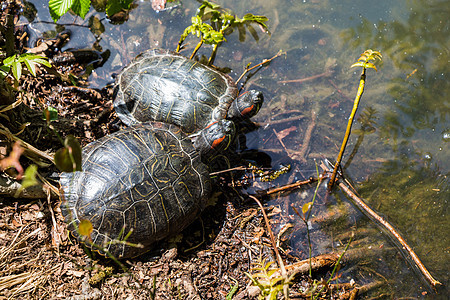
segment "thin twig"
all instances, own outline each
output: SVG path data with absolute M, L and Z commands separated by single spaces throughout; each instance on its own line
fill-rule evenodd
M 283 51 L 281 49 L 276 55 L 271 58 L 268 59 L 264 59 L 261 63 L 257 64 L 254 66 L 249 68 L 245 68 L 245 70 L 244 71 L 236 81 L 236 84 L 250 71 L 256 68 L 264 65 L 269 63 L 276 58 L 282 55 L 283 53 Z
M 294 183 L 270 189 L 266 192 L 265 191 L 264 195 L 270 195 L 276 193 L 283 192 L 294 189 L 299 188 L 304 185 L 310 184 L 315 182 L 319 179 L 312 177 L 307 180 L 302 181 L 298 181 Z
M 269 236 L 271 240 L 272 246 L 274 249 L 275 254 L 277 258 L 282 277 L 284 278 L 285 286 L 284 284 L 283 289 L 287 288 L 288 277 L 287 274 L 285 266 L 277 247 L 276 244 L 275 238 L 271 229 L 269 221 L 266 213 L 265 212 L 264 208 L 259 200 L 255 197 L 251 195 L 248 196 L 253 199 L 258 205 L 260 208 L 264 218 Z
M 43 158 L 47 159 L 53 163 L 53 157 L 45 152 L 38 149 L 34 147 L 30 144 L 22 140 L 10 132 L 10 130 L 6 127 L 1 124 L 0 125 L 0 134 L 2 134 L 6 136 L 9 140 L 14 141 L 19 141 L 24 149 L 32 152 Z
M 326 71 L 320 74 L 319 74 L 304 78 L 299 79 L 289 80 L 278 81 L 278 83 L 283 83 L 281 84 L 290 83 L 302 83 L 324 77 L 330 76 L 333 73 L 329 71 Z
M 287 155 L 290 157 L 290 152 L 287 148 L 282 140 L 282 139 L 276 130 L 273 127 L 273 131 L 278 140 L 284 149 Z
M 273 120 L 266 122 L 257 122 L 257 125 L 261 126 L 272 125 L 270 126 L 281 124 L 290 122 L 294 121 L 298 121 L 306 117 L 302 115 L 300 115 L 298 116 L 282 119 L 277 120 Z
M 316 109 L 311 110 L 311 122 L 308 124 L 303 141 L 299 154 L 299 158 L 302 162 L 306 162 L 306 156 L 305 158 L 308 149 L 314 127 L 315 127 L 317 114 Z
M 381 225 L 389 231 L 392 235 L 401 245 L 401 249 L 405 249 L 409 256 L 414 262 L 425 278 L 432 286 L 434 288 L 438 285 L 442 285 L 441 283 L 432 277 L 432 276 L 420 260 L 413 250 L 407 243 L 396 229 L 392 225 L 379 215 L 364 202 L 364 200 L 359 197 L 348 187 L 342 182 L 339 182 L 338 185 L 354 202 L 367 216 Z M 325 171 L 329 172 L 329 170 L 323 163 L 321 166 Z

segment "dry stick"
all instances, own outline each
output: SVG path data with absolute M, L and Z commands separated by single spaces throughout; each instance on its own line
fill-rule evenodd
M 353 99 L 352 99 L 348 96 L 344 94 L 334 82 L 330 79 L 328 80 L 331 85 L 335 88 L 337 92 L 343 96 L 346 100 L 353 102 Z
M 321 269 L 334 267 L 338 261 L 341 254 L 335 253 L 326 253 L 311 258 L 312 261 L 311 266 L 309 259 L 307 259 L 293 263 L 293 264 L 285 266 L 286 272 L 288 276 L 293 278 L 303 274 L 307 274 L 312 266 L 312 271 L 317 271 Z M 342 257 L 342 263 L 347 264 L 360 259 L 365 258 L 370 255 L 374 252 L 378 253 L 382 249 L 377 247 L 369 250 L 367 248 L 361 251 L 361 249 L 351 249 L 346 252 L 344 257 Z M 249 297 L 256 297 L 260 291 L 259 287 L 248 286 L 245 290 L 239 293 L 234 299 L 246 299 Z M 280 276 L 282 270 L 278 270 L 270 276 L 272 278 L 276 278 Z M 377 285 L 380 285 L 381 283 L 377 281 Z
M 289 151 L 280 137 L 277 131 L 273 128 L 273 131 L 278 140 L 284 149 L 287 155 L 290 157 L 290 153 Z
M 322 77 L 326 77 L 330 75 L 331 73 L 330 71 L 326 71 L 323 73 L 315 75 L 305 78 L 300 79 L 288 80 L 278 81 L 278 83 L 283 83 L 281 84 L 290 83 L 305 83 L 303 82 L 314 80 Z
M 23 97 L 20 96 L 18 100 L 11 104 L 6 106 L 1 106 L 0 109 L 0 113 L 2 113 L 10 110 L 13 109 L 18 106 L 23 102 Z
M 263 195 L 270 195 L 275 193 L 284 192 L 284 191 L 294 189 L 299 188 L 304 185 L 310 184 L 315 182 L 319 179 L 312 177 L 310 179 L 302 181 L 298 181 L 294 183 L 280 187 L 270 189 Z
M 48 188 L 46 190 L 47 196 L 47 200 L 48 208 L 51 214 L 52 223 L 53 225 L 52 229 L 53 237 L 52 242 L 54 242 L 58 252 L 59 252 L 59 247 L 62 243 L 62 239 L 60 234 L 57 229 L 57 224 L 54 211 L 52 207 L 51 200 L 52 189 L 47 185 Z
M 234 171 L 244 171 L 251 170 L 251 168 L 246 167 L 242 166 L 238 166 L 238 167 L 231 168 L 215 172 L 212 172 L 208 175 L 213 176 L 218 175 L 224 173 L 226 173 Z
M 301 116 L 297 116 L 283 119 L 278 120 L 274 120 L 267 122 L 257 122 L 257 125 L 261 126 L 272 125 L 276 125 L 286 123 L 293 121 L 298 121 L 306 117 L 302 115 L 299 115 Z
M 316 107 L 311 111 L 312 115 L 311 117 L 311 121 L 306 130 L 302 146 L 299 153 L 300 159 L 302 162 L 306 162 L 306 153 L 309 147 L 309 145 L 313 129 L 314 129 L 317 115 L 316 111 L 318 108 L 317 103 L 319 102 L 316 102 Z
M 402 246 L 402 248 L 406 250 L 427 281 L 435 288 L 438 285 L 442 285 L 441 283 L 432 277 L 432 276 L 420 260 L 413 250 L 396 230 L 385 219 L 380 216 L 365 203 L 363 199 L 359 198 L 354 192 L 343 183 L 339 181 L 339 187 L 353 200 L 355 204 L 373 220 L 380 224 L 390 232 L 399 242 Z M 325 171 L 329 172 L 328 168 L 323 164 L 321 166 Z
M 286 270 L 283 261 L 276 245 L 276 243 L 275 238 L 271 229 L 269 221 L 264 209 L 264 208 L 259 200 L 255 197 L 251 195 L 248 196 L 251 198 L 257 203 L 261 210 L 266 224 L 267 230 L 269 234 L 271 240 L 272 246 L 276 255 L 281 272 L 281 274 L 285 281 L 285 283 L 283 287 L 283 291 L 285 289 L 287 282 L 288 279 Z
M 8 139 L 14 141 L 18 141 L 20 142 L 22 147 L 26 150 L 28 150 L 36 154 L 41 157 L 46 159 L 52 162 L 54 161 L 52 156 L 43 151 L 40 150 L 34 147 L 28 143 L 22 140 L 10 132 L 10 130 L 6 127 L 1 124 L 0 125 L 0 134 L 1 134 L 5 135 Z
M 283 51 L 281 49 L 276 55 L 271 58 L 267 59 L 265 59 L 260 63 L 250 68 L 245 68 L 244 72 L 241 75 L 236 82 L 236 84 L 243 78 L 245 74 L 252 70 L 265 64 L 269 63 L 276 58 L 282 55 L 283 53 Z

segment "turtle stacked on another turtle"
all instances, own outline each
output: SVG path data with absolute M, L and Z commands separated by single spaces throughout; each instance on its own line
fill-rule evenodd
M 116 78 L 114 106 L 119 117 L 125 124 L 130 125 L 147 121 L 158 121 L 178 125 L 186 134 L 195 134 L 202 130 L 213 122 L 225 119 L 236 121 L 254 116 L 259 110 L 263 102 L 263 96 L 261 92 L 252 90 L 238 96 L 238 89 L 231 77 L 217 70 L 185 57 L 172 51 L 160 49 L 153 49 L 139 55 Z
M 146 52 L 137 57 L 117 78 L 114 104 L 119 117 L 130 127 L 102 138 L 86 146 L 83 150 L 82 172 L 62 173 L 60 179 L 63 201 L 61 208 L 72 232 L 82 241 L 86 238 L 79 235 L 78 226 L 81 220 L 87 219 L 93 224 L 92 242 L 104 248 L 117 257 L 121 258 L 137 256 L 149 250 L 153 243 L 181 231 L 195 219 L 203 209 L 212 189 L 207 163 L 214 155 L 225 150 L 233 140 L 235 135 L 234 121 L 252 116 L 258 112 L 263 100 L 261 92 L 251 91 L 237 98 L 237 89 L 230 77 L 216 70 L 169 51 L 156 49 Z M 143 248 L 132 247 L 122 241 L 126 235 L 129 243 L 142 244 Z

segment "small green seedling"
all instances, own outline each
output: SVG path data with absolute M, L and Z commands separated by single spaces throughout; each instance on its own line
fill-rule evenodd
M 212 64 L 215 58 L 218 48 L 222 42 L 226 41 L 225 36 L 231 34 L 236 28 L 239 32 L 239 37 L 240 41 L 244 41 L 246 36 L 246 30 L 248 30 L 256 41 L 258 41 L 259 37 L 253 25 L 258 25 L 265 30 L 266 33 L 270 33 L 266 24 L 264 23 L 268 21 L 268 17 L 255 15 L 248 13 L 244 17 L 240 18 L 231 13 L 229 10 L 221 8 L 219 5 L 205 0 L 199 8 L 196 16 L 191 19 L 191 25 L 187 27 L 181 36 L 176 51 L 179 52 L 185 39 L 191 34 L 200 39 L 190 58 L 193 58 L 203 43 L 212 45 L 213 47 L 212 53 L 208 61 L 208 65 Z M 210 24 L 204 23 L 208 20 Z

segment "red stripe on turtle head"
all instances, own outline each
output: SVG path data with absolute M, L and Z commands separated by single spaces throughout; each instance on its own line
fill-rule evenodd
M 223 141 L 224 140 L 226 136 L 224 134 L 223 136 L 214 140 L 212 144 L 211 148 L 214 149 L 219 146 L 220 146 Z

